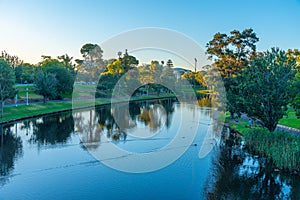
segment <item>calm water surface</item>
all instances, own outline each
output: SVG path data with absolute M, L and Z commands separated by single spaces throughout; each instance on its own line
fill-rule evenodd
M 225 129 L 221 132 L 219 127 L 215 127 L 212 120 L 213 112 L 208 108 L 187 104 L 179 104 L 173 100 L 162 100 L 130 103 L 130 112 L 122 116 L 122 122 L 116 123 L 116 111 L 109 106 L 104 106 L 89 110 L 84 110 L 73 113 L 66 113 L 21 121 L 13 124 L 4 125 L 1 130 L 0 143 L 0 199 L 162 199 L 300 199 L 300 182 L 299 176 L 275 171 L 270 161 L 248 153 L 242 149 L 243 145 L 242 139 L 235 136 Z M 111 143 L 119 148 L 129 152 L 146 153 L 165 150 L 163 147 L 169 144 L 176 135 L 183 117 L 188 117 L 192 124 L 197 127 L 197 135 L 189 146 L 177 146 L 178 150 L 187 149 L 182 156 L 166 167 L 151 172 L 139 173 L 130 173 L 111 168 L 104 162 L 92 156 L 91 152 L 100 151 L 105 144 Z M 128 157 L 110 157 L 110 162 L 128 165 Z M 208 138 L 206 146 L 207 151 L 200 153 L 204 138 Z M 185 127 L 185 134 L 189 134 L 190 124 Z M 137 163 L 129 163 L 130 167 L 134 167 Z M 197 114 L 199 118 L 192 120 Z

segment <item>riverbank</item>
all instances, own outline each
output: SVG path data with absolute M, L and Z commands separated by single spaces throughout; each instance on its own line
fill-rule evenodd
M 111 103 L 110 99 L 100 98 L 102 99 L 95 99 L 95 101 L 91 100 L 77 100 L 75 105 L 72 102 L 72 100 L 66 101 L 61 101 L 49 102 L 45 104 L 43 103 L 38 103 L 26 105 L 22 105 L 14 106 L 4 107 L 4 114 L 2 118 L 0 118 L 0 124 L 4 124 L 9 123 L 16 121 L 34 117 L 38 117 L 44 115 L 53 114 L 62 112 L 71 111 L 74 109 L 82 109 L 97 106 L 106 105 Z M 156 95 L 146 96 L 132 97 L 129 101 L 136 101 L 145 100 L 158 99 L 173 98 L 176 96 L 172 94 L 165 94 L 163 95 Z M 122 99 L 116 100 L 113 102 L 126 102 Z
M 298 135 L 292 134 L 286 131 L 276 131 L 272 133 L 265 128 L 255 125 L 253 127 L 249 127 L 248 121 L 245 119 L 241 119 L 237 122 L 234 120 L 230 120 L 228 115 L 225 119 L 225 125 L 229 127 L 233 131 L 238 133 L 244 137 L 245 141 L 245 147 L 250 153 L 259 155 L 267 158 L 273 161 L 274 165 L 274 170 L 285 170 L 295 172 L 299 174 L 300 172 L 300 134 Z

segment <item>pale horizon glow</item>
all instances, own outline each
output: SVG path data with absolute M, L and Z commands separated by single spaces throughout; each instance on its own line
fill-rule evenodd
M 120 1 L 116 0 L 108 1 L 101 0 L 97 1 L 46 0 L 42 1 L 34 0 L 19 1 L 15 0 L 0 0 L 0 51 L 6 50 L 9 54 L 16 55 L 25 62 L 35 64 L 41 61 L 41 55 L 48 55 L 55 57 L 66 53 L 75 58 L 81 58 L 80 51 L 81 46 L 86 43 L 95 43 L 100 44 L 118 34 L 134 29 L 146 27 L 154 27 L 172 29 L 193 39 L 204 49 L 207 42 L 212 39 L 213 35 L 218 32 L 227 33 L 234 29 L 241 31 L 246 28 L 253 28 L 260 40 L 257 45 L 257 49 L 261 51 L 276 47 L 286 50 L 300 48 L 299 34 L 300 30 L 299 22 L 300 18 L 300 0 L 270 0 L 262 1 L 256 0 L 247 2 L 235 0 L 220 1 L 216 0 L 208 1 L 197 0 L 193 1 L 174 1 L 170 0 L 160 1 L 156 0 L 150 1 Z M 150 63 L 152 59 L 139 55 L 141 63 Z M 185 62 L 174 62 L 174 66 L 183 66 Z M 116 49 L 115 59 L 118 51 L 124 51 L 124 49 Z

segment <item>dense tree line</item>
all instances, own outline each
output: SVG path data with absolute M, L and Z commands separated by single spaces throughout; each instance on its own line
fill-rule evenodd
M 167 89 L 155 83 L 177 83 L 182 80 L 187 80 L 192 85 L 197 88 L 207 89 L 210 78 L 205 77 L 212 65 L 219 72 L 222 78 L 226 92 L 226 106 L 232 117 L 245 113 L 250 117 L 260 120 L 269 130 L 273 131 L 277 124 L 279 119 L 284 115 L 288 105 L 292 106 L 296 111 L 297 115 L 300 116 L 300 50 L 290 50 L 285 51 L 274 48 L 264 52 L 257 52 L 256 45 L 259 39 L 253 29 L 246 29 L 242 31 L 234 30 L 229 34 L 216 33 L 208 43 L 206 53 L 213 62 L 211 66 L 206 66 L 202 72 L 190 72 L 178 75 L 170 58 L 167 62 L 154 60 L 149 64 L 139 65 L 139 61 L 133 56 L 128 54 L 127 50 L 117 53 L 118 58 L 103 60 L 103 51 L 99 45 L 88 43 L 83 45 L 80 50 L 83 59 L 75 59 L 67 54 L 54 58 L 42 55 L 42 60 L 36 65 L 25 63 L 16 56 L 12 56 L 5 51 L 1 52 L 0 59 L 1 74 L 0 81 L 0 95 L 2 104 L 5 100 L 14 96 L 16 92 L 12 85 L 16 83 L 34 83 L 36 87 L 36 93 L 44 96 L 45 103 L 48 99 L 62 99 L 63 95 L 72 92 L 75 81 L 87 84 L 96 84 L 97 88 L 96 97 L 109 97 L 121 77 L 126 80 L 120 89 L 125 90 L 132 90 L 134 85 L 145 85 L 134 93 L 149 92 L 149 88 L 158 93 Z

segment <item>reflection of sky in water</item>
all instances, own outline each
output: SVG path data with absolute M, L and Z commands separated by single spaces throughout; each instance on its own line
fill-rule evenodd
M 245 175 L 256 175 L 259 171 L 259 166 L 260 168 L 259 162 L 258 160 L 249 155 L 245 157 L 242 164 L 239 169 L 239 174 L 240 176 Z
M 239 167 L 239 168 L 238 172 L 239 176 L 252 177 L 254 177 L 258 175 L 261 171 L 261 166 L 258 159 L 260 158 L 257 156 L 253 156 L 250 154 L 246 153 L 246 155 L 244 159 L 242 164 Z M 277 174 L 275 179 L 276 184 L 281 185 L 281 195 L 286 198 L 290 193 L 291 191 L 291 186 L 286 183 L 286 181 L 282 181 L 280 175 L 281 174 Z M 255 188 L 254 186 L 253 190 L 257 190 L 260 188 Z M 262 181 L 263 178 L 265 178 L 264 176 L 258 181 Z

